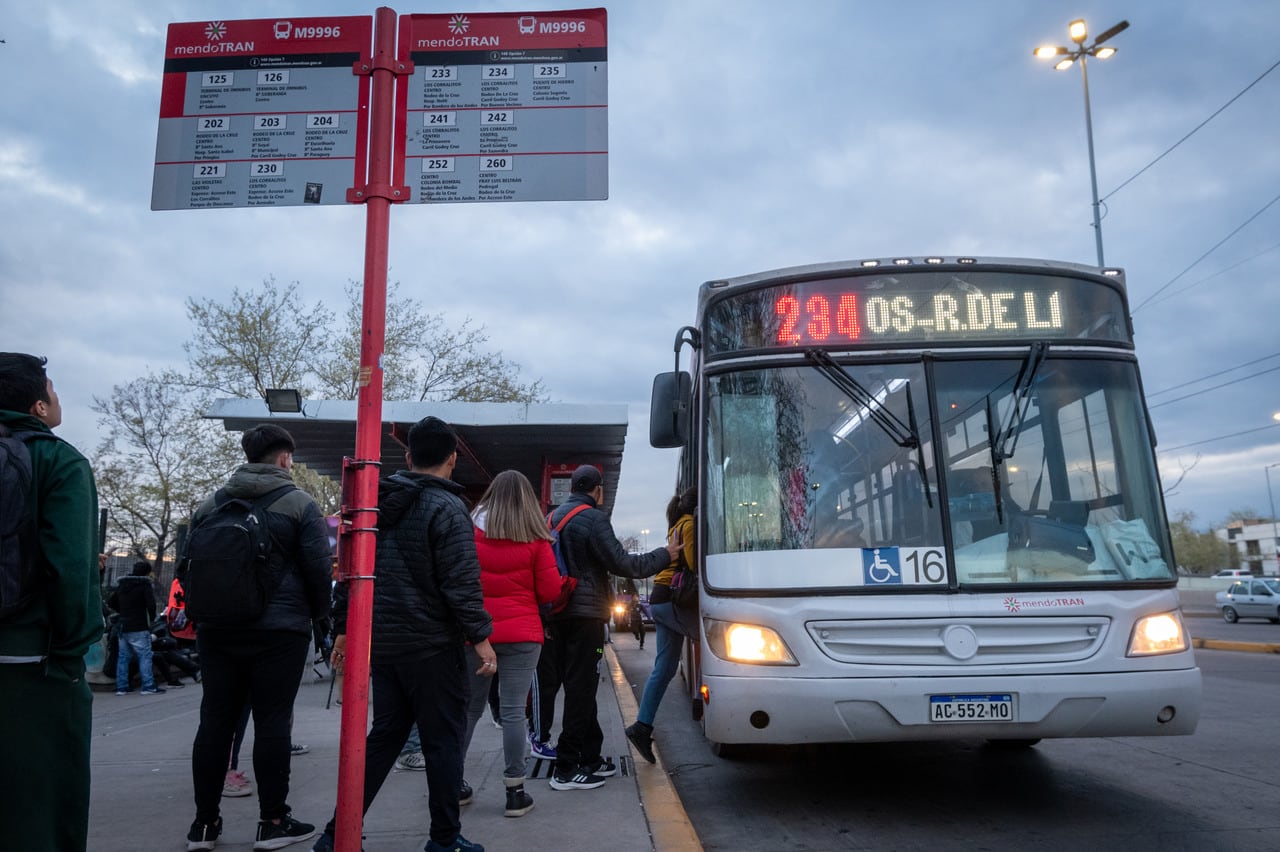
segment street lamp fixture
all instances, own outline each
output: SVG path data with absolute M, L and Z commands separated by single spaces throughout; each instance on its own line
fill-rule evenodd
M 1084 95 L 1085 117 L 1092 195 L 1092 204 L 1098 267 L 1104 266 L 1104 258 L 1100 219 L 1100 204 L 1098 196 L 1087 72 L 1087 56 L 1105 60 L 1116 53 L 1115 47 L 1101 45 L 1127 28 L 1130 24 L 1123 20 L 1095 38 L 1092 44 L 1085 45 L 1088 35 L 1087 23 L 1081 18 L 1070 23 L 1067 33 L 1076 47 L 1052 46 L 1042 46 L 1035 49 L 1034 54 L 1037 58 L 1046 59 L 1058 58 L 1055 70 L 1067 70 L 1079 59 L 1082 75 Z

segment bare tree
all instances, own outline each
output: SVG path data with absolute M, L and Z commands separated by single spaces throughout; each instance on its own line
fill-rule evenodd
M 232 436 L 200 416 L 183 377 L 171 372 L 146 376 L 113 388 L 109 398 L 94 397 L 93 408 L 107 434 L 95 452 L 94 465 L 101 505 L 108 510 L 110 530 L 136 554 L 153 554 L 161 561 L 175 541 L 178 523 L 188 518 L 200 501 L 221 483 L 238 461 L 238 448 Z
M 488 337 L 483 326 L 475 326 L 469 317 L 457 328 L 448 327 L 442 314 L 428 314 L 417 299 L 399 297 L 399 283 L 389 285 L 386 307 L 383 371 L 384 398 L 401 400 L 535 402 L 544 398 L 541 379 L 525 385 L 519 381 L 519 365 L 507 360 L 499 353 L 485 351 Z M 330 336 L 323 354 L 314 359 L 316 376 L 322 393 L 342 399 L 355 399 L 358 391 L 357 377 L 362 323 L 361 293 L 358 282 L 350 282 L 347 288 L 348 302 L 343 330 Z
M 195 331 L 193 339 L 184 346 L 188 356 L 192 384 L 211 393 L 240 398 L 264 397 L 267 388 L 297 388 L 307 393 L 312 361 L 330 334 L 333 316 L 320 301 L 309 308 L 303 308 L 296 281 L 281 289 L 272 277 L 265 280 L 259 290 L 233 290 L 229 304 L 222 304 L 210 299 L 187 299 L 187 312 Z

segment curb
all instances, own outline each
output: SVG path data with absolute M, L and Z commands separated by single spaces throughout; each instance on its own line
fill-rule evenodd
M 632 762 L 635 777 L 639 790 L 642 809 L 649 825 L 654 849 L 660 852 L 700 852 L 703 848 L 665 768 L 660 751 L 655 765 L 651 765 L 638 755 Z M 609 665 L 611 677 L 625 727 L 627 719 L 634 719 L 638 706 L 628 681 L 611 646 L 606 644 L 604 653 Z
M 1194 648 L 1262 653 L 1280 653 L 1280 643 L 1265 643 L 1196 638 L 1192 637 L 1192 644 Z

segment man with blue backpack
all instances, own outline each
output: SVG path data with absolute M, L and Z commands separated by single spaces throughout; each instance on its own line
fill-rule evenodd
M 0 849 L 69 852 L 86 849 L 90 792 L 91 691 L 85 677 L 84 655 L 104 631 L 97 559 L 97 491 L 92 471 L 83 454 L 51 432 L 62 420 L 61 403 L 45 370 L 46 359 L 26 354 L 0 352 L 0 792 Z
M 556 763 L 549 785 L 556 790 L 593 789 L 604 785 L 606 777 L 617 774 L 616 764 L 601 755 L 603 734 L 598 721 L 596 697 L 605 633 L 613 600 L 610 574 L 637 580 L 655 575 L 669 565 L 680 551 L 679 543 L 670 543 L 645 554 L 628 554 L 614 532 L 608 516 L 599 507 L 604 498 L 603 476 L 594 465 L 581 465 L 571 474 L 569 498 L 552 513 L 550 524 L 559 528 L 557 545 L 569 575 L 577 582 L 564 608 L 549 617 L 543 655 L 551 654 L 564 692 L 562 728 L 556 747 Z

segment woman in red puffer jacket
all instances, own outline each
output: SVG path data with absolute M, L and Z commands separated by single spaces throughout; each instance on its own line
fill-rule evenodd
M 526 701 L 545 635 L 538 605 L 553 602 L 560 593 L 561 580 L 550 545 L 550 535 L 531 484 L 523 474 L 510 469 L 497 475 L 473 511 L 477 555 L 480 561 L 484 606 L 493 619 L 493 633 L 488 637 L 497 655 L 499 715 L 503 730 L 507 817 L 520 817 L 533 808 L 533 801 L 523 788 L 526 748 Z M 483 713 L 490 687 L 490 674 L 473 674 L 464 751 L 464 759 L 476 724 Z

